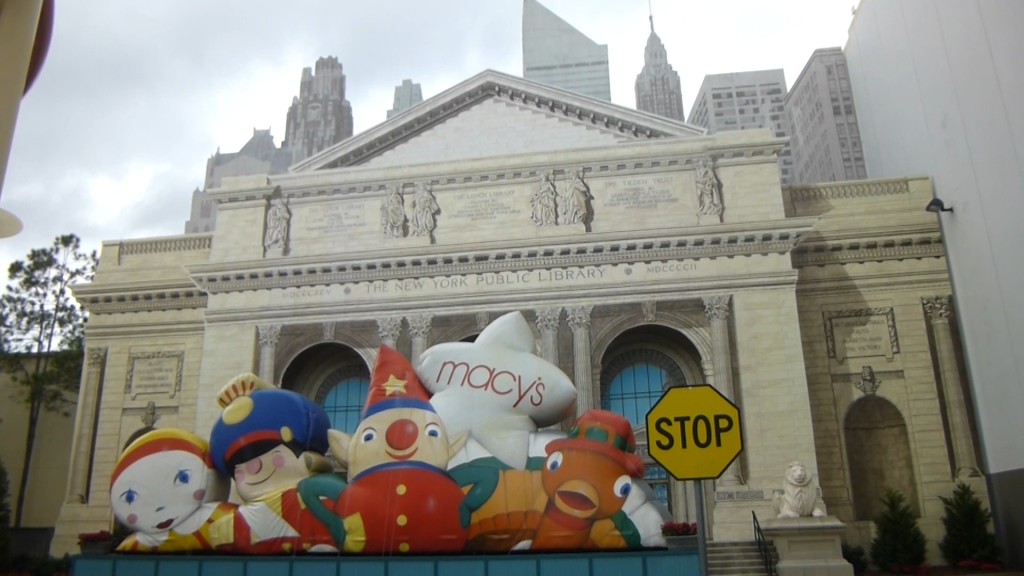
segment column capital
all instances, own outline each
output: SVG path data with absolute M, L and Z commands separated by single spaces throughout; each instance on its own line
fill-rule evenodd
M 279 324 L 269 324 L 267 325 L 258 325 L 259 339 L 261 347 L 271 348 L 275 347 L 280 337 L 281 325 Z
M 543 331 L 556 331 L 558 327 L 561 315 L 562 307 L 551 307 L 549 308 L 543 308 L 535 310 L 536 318 L 536 325 Z
M 590 328 L 591 322 L 591 315 L 593 308 L 592 304 L 589 306 L 583 306 L 571 307 L 566 309 L 567 315 L 567 320 L 570 327 L 574 332 L 578 330 L 586 330 Z
M 433 316 L 432 314 L 421 314 L 417 315 L 409 316 L 406 319 L 409 325 L 410 334 L 415 338 L 426 338 L 429 334 L 431 328 L 431 324 Z
M 107 347 L 90 347 L 87 352 L 87 363 L 89 369 L 97 370 L 103 367 L 107 353 Z
M 400 335 L 402 318 L 400 317 L 387 317 L 378 319 L 378 332 L 380 340 L 384 343 L 393 346 Z
M 951 311 L 951 296 L 947 295 L 935 296 L 922 298 L 922 303 L 926 313 L 932 322 L 940 322 L 947 321 Z
M 703 297 L 705 315 L 711 320 L 728 320 L 730 312 L 731 295 L 720 295 L 716 296 Z

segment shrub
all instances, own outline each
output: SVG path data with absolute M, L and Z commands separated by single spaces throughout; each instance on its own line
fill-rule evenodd
M 946 562 L 952 566 L 958 566 L 965 561 L 971 561 L 978 564 L 998 562 L 999 551 L 994 534 L 988 532 L 988 524 L 991 519 L 991 514 L 967 484 L 959 483 L 955 489 L 952 497 L 938 496 L 943 504 L 945 511 L 942 521 L 945 529 L 945 536 L 939 544 L 940 550 Z
M 856 575 L 864 574 L 867 570 L 868 566 L 868 562 L 865 549 L 861 546 L 851 546 L 844 542 L 842 544 L 842 552 L 843 558 L 851 564 Z
M 922 565 L 925 559 L 926 540 L 924 534 L 917 525 L 912 509 L 905 501 L 905 497 L 896 490 L 888 490 L 882 500 L 885 510 L 874 520 L 876 535 L 871 544 L 871 561 L 881 569 L 892 572 Z

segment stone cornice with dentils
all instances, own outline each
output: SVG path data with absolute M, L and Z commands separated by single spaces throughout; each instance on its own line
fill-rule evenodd
M 91 314 L 105 314 L 129 312 L 179 310 L 206 308 L 208 296 L 192 284 L 176 283 L 171 286 L 165 284 L 157 287 L 130 283 L 100 284 L 92 283 L 79 285 L 74 288 L 75 295 L 81 305 Z
M 906 237 L 848 240 L 844 242 L 813 242 L 796 247 L 792 252 L 794 266 L 798 268 L 803 267 L 913 259 L 940 258 L 945 256 L 945 250 L 940 233 Z
M 791 229 L 759 232 L 699 236 L 686 238 L 614 241 L 549 247 L 513 248 L 439 255 L 388 257 L 319 264 L 238 268 L 221 271 L 207 265 L 190 267 L 191 276 L 196 285 L 209 294 L 376 281 L 414 277 L 449 276 L 495 272 L 578 267 L 788 253 L 804 231 Z

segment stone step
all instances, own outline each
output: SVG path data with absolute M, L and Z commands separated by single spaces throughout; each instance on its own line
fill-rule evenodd
M 709 576 L 765 576 L 764 562 L 756 542 L 728 542 L 724 543 L 708 543 L 707 554 L 708 572 Z M 777 553 L 769 541 L 769 553 L 773 563 L 777 560 Z

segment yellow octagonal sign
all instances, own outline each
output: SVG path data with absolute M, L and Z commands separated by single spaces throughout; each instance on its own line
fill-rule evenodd
M 678 480 L 714 479 L 719 477 L 742 451 L 743 445 L 738 408 L 710 384 L 685 387 L 673 387 L 668 389 L 646 415 L 648 448 L 650 456 Z

